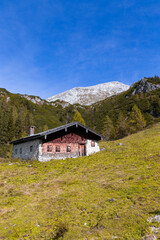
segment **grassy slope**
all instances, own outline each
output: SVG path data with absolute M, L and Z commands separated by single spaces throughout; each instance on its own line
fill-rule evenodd
M 159 165 L 160 153 L 160 123 L 151 128 L 117 141 L 101 143 L 101 147 L 105 147 L 105 150 L 91 156 L 74 159 L 61 160 L 59 161 L 54 160 L 46 163 L 35 162 L 22 162 L 18 160 L 12 161 L 12 165 L 5 160 L 1 159 L 0 178 L 0 239 L 68 239 L 113 239 L 116 235 L 118 239 L 142 239 L 142 236 L 149 232 L 149 226 L 157 226 L 156 223 L 152 224 L 147 222 L 147 218 L 160 212 L 160 169 Z M 117 145 L 120 142 L 125 145 Z

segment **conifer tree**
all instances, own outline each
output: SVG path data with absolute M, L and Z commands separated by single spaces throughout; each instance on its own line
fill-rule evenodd
M 18 117 L 15 123 L 15 137 L 16 139 L 21 138 L 22 134 L 22 123 L 20 117 Z
M 29 132 L 29 128 L 33 125 L 33 119 L 32 114 L 28 113 L 27 112 L 25 119 L 25 131 L 27 134 L 28 136 Z
M 84 126 L 85 124 L 85 122 L 83 118 L 79 112 L 77 110 L 76 113 L 74 115 L 72 122 L 77 121 L 83 124 Z
M 0 110 L 0 144 L 4 143 L 3 142 L 3 116 L 2 113 L 3 115 L 2 109 L 1 107 Z
M 14 135 L 14 128 L 15 126 L 14 125 L 12 113 L 12 111 L 11 109 L 9 116 L 7 128 L 7 141 L 11 141 L 13 139 Z
M 18 111 L 16 107 L 17 106 L 12 106 L 12 111 L 13 121 L 15 125 L 15 121 L 17 120 L 18 116 Z
M 116 123 L 116 128 L 117 138 L 123 138 L 123 137 L 128 135 L 128 126 L 127 117 L 122 114 L 124 113 L 120 112 L 118 116 L 117 125 Z
M 103 127 L 103 134 L 106 140 L 112 140 L 116 138 L 116 135 L 114 126 L 112 121 L 108 115 L 106 115 Z
M 24 130 L 21 134 L 21 138 L 27 137 L 28 135 Z
M 132 111 L 130 115 L 129 122 L 130 132 L 133 133 L 139 131 L 137 130 L 141 130 L 146 126 L 146 122 L 142 114 L 140 109 L 135 105 L 134 105 L 132 109 Z
M 8 125 L 8 113 L 5 109 L 5 104 L 3 107 L 2 105 L 1 112 L 0 127 L 0 132 L 1 136 L 0 138 L 0 142 L 4 144 L 5 143 L 7 143 L 8 139 L 7 127 Z
M 43 127 L 43 131 L 47 131 L 48 129 L 48 125 L 46 123 Z

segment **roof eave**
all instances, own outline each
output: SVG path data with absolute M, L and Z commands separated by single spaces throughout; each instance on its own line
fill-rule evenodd
M 41 138 L 41 135 L 37 134 L 34 135 L 25 137 L 25 138 L 18 139 L 10 142 L 10 144 L 15 144 L 29 141 Z

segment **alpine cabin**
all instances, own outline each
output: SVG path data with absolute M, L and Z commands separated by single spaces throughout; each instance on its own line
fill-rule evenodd
M 34 127 L 30 127 L 30 134 L 29 136 L 10 142 L 13 144 L 12 157 L 15 158 L 19 158 L 25 160 L 30 160 L 48 161 L 52 159 L 58 159 L 73 158 L 81 156 L 87 156 L 93 153 L 100 151 L 99 145 L 98 141 L 102 139 L 102 135 L 89 128 L 78 122 L 73 122 L 68 124 L 58 127 L 36 134 L 34 134 Z

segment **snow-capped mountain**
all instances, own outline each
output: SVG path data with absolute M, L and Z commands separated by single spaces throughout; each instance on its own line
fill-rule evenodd
M 127 90 L 129 89 L 129 86 L 124 84 L 117 81 L 112 82 L 104 83 L 88 87 L 77 87 L 48 98 L 47 101 L 52 102 L 58 100 L 64 101 L 69 103 L 72 104 L 78 103 L 82 105 L 90 105 L 99 101 L 103 100 L 108 97 L 112 96 Z

